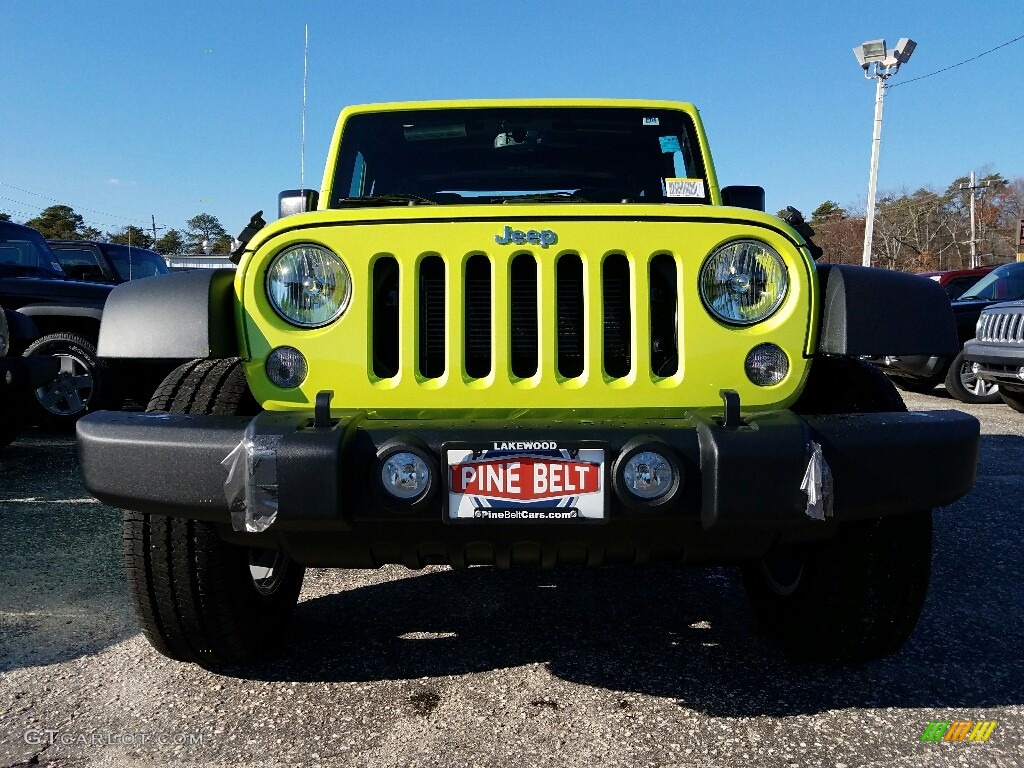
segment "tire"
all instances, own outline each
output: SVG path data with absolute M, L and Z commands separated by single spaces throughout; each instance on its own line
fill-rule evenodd
M 1001 402 L 998 385 L 977 378 L 971 369 L 972 364 L 964 360 L 964 354 L 962 350 L 951 363 L 944 382 L 947 392 L 956 399 L 964 403 L 981 404 L 991 404 Z
M 122 402 L 108 367 L 98 357 L 93 342 L 79 335 L 70 333 L 54 333 L 38 339 L 25 350 L 24 356 L 49 355 L 61 359 L 61 369 L 56 379 L 35 391 L 31 406 L 36 421 L 44 426 L 60 429 L 72 429 L 77 420 L 91 410 L 118 409 Z
M 837 357 L 822 357 L 812 361 L 810 374 L 800 397 L 791 409 L 800 415 L 815 415 L 878 412 L 905 412 L 907 408 L 901 396 L 889 378 L 876 367 L 857 358 Z
M 927 592 L 931 565 L 931 511 L 840 523 L 834 536 L 827 540 L 777 549 L 743 567 L 744 583 L 752 608 L 766 637 L 788 655 L 813 662 L 846 663 L 879 658 L 898 650 L 913 631 Z M 893 384 L 877 369 L 857 359 L 829 357 L 814 360 L 805 391 L 792 410 L 805 414 L 825 414 L 907 411 Z
M 1024 390 L 1011 390 L 1004 387 L 1000 391 L 1000 396 L 1003 402 L 1011 408 L 1019 412 L 1024 413 Z
M 924 603 L 930 575 L 932 526 L 930 511 L 843 524 L 831 540 L 775 553 L 744 569 L 744 583 L 754 611 L 766 636 L 787 654 L 804 660 L 829 663 L 860 662 L 884 657 L 898 650 L 912 633 Z
M 160 653 L 173 659 L 213 667 L 244 664 L 269 655 L 281 646 L 302 586 L 305 569 L 276 550 L 252 549 L 223 541 L 211 523 L 126 510 L 123 520 L 123 546 L 131 603 L 146 638 Z M 146 410 L 196 414 L 255 415 L 259 409 L 246 384 L 240 360 L 192 361 L 174 370 L 154 394 Z

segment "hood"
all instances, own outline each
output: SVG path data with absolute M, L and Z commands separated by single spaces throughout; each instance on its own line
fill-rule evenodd
M 339 231 L 361 226 L 435 223 L 471 227 L 486 222 L 493 227 L 495 234 L 500 233 L 506 223 L 515 225 L 517 221 L 524 230 L 545 227 L 540 222 L 628 221 L 637 223 L 678 222 L 744 224 L 781 234 L 798 247 L 803 246 L 803 238 L 785 221 L 774 215 L 751 209 L 717 205 L 687 205 L 645 204 L 555 203 L 548 202 L 539 204 L 449 205 L 427 205 L 419 206 L 397 205 L 352 209 L 330 209 L 306 212 L 277 219 L 259 230 L 247 244 L 241 256 L 242 261 L 273 240 L 288 233 L 322 231 L 337 227 Z M 481 245 L 490 244 L 493 234 L 480 241 Z
M 84 304 L 102 306 L 114 285 L 87 283 L 69 280 L 28 277 L 0 277 L 0 301 L 5 296 L 27 296 L 51 298 L 56 300 Z

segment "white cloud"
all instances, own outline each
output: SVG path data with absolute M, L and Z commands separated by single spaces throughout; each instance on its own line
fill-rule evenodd
M 132 186 L 130 187 L 138 186 L 138 182 L 134 180 L 123 180 L 116 178 L 110 178 L 107 182 L 108 185 L 115 186 Z

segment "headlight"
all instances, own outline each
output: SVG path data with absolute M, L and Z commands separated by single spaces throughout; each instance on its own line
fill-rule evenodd
M 352 286 L 349 271 L 341 259 L 325 247 L 312 244 L 303 244 L 289 247 L 276 256 L 268 269 L 266 290 L 270 302 L 276 312 L 288 322 L 302 327 L 313 328 L 325 325 L 340 317 L 347 308 L 351 298 Z
M 699 279 L 700 295 L 705 307 L 712 315 L 726 323 L 738 325 L 748 325 L 762 321 L 774 313 L 784 300 L 788 287 L 788 272 L 780 255 L 770 246 L 754 240 L 737 240 L 718 248 L 707 258 L 701 268 Z

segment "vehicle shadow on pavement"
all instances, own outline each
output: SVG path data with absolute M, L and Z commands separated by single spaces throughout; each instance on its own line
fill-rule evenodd
M 4 450 L 0 457 L 0 539 L 4 560 L 2 586 L 0 590 L 0 672 L 61 662 L 95 653 L 139 632 L 128 603 L 121 551 L 121 517 L 118 511 L 90 500 L 79 484 L 73 439 L 38 432 Z
M 719 716 L 795 715 L 849 707 L 986 707 L 1024 702 L 1023 645 L 1018 629 L 1024 625 L 1024 605 L 1020 592 L 1024 571 L 1015 542 L 1024 540 L 1021 516 L 1005 514 L 1006 506 L 984 489 L 935 515 L 935 566 L 928 600 L 917 630 L 901 652 L 878 662 L 840 667 L 803 664 L 784 657 L 760 639 L 735 569 L 625 569 L 497 572 L 491 569 L 431 572 L 303 601 L 296 612 L 291 649 L 273 665 L 238 673 L 245 678 L 279 681 L 358 681 L 448 676 L 541 662 L 563 680 L 618 691 L 674 698 L 681 706 Z

